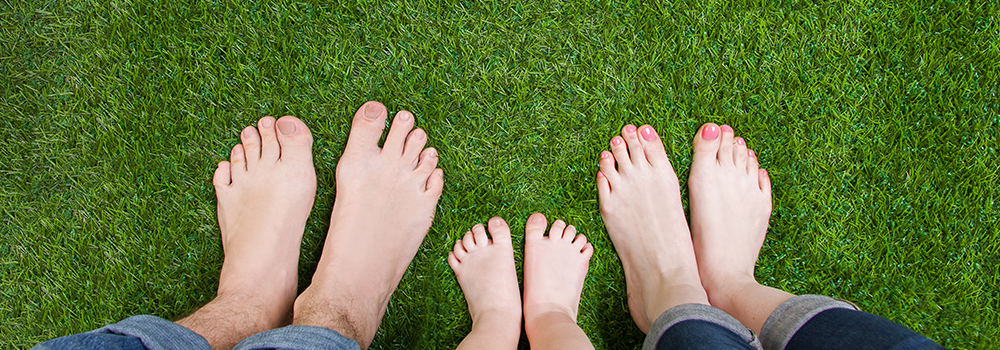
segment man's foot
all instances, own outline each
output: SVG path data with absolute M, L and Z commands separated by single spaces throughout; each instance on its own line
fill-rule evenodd
M 390 297 L 419 247 L 432 223 L 436 205 L 443 187 L 443 171 L 436 168 L 438 158 L 434 148 L 424 148 L 427 139 L 423 129 L 413 129 L 414 115 L 404 110 L 396 114 L 382 148 L 377 147 L 388 115 L 383 104 L 372 101 L 362 106 L 355 114 L 348 143 L 336 169 L 337 193 L 328 234 L 322 255 L 311 285 L 296 299 L 294 324 L 327 327 L 355 340 L 364 348 L 370 344 L 376 332 Z
M 509 349 L 516 348 L 520 334 L 521 316 L 521 303 L 509 226 L 500 217 L 494 217 L 489 222 L 489 230 L 492 240 L 487 236 L 486 229 L 480 224 L 475 225 L 461 240 L 456 241 L 454 249 L 448 256 L 448 263 L 454 271 L 467 301 L 473 322 L 472 330 L 458 348 L 482 349 L 486 348 Z
M 525 328 L 532 348 L 542 349 L 559 348 L 575 349 L 592 348 L 589 340 L 577 324 L 578 309 L 589 263 L 594 251 L 593 246 L 587 242 L 584 234 L 577 234 L 575 227 L 566 225 L 563 221 L 557 220 L 553 223 L 548 236 L 544 236 L 547 224 L 546 217 L 538 212 L 530 216 L 525 226 L 524 281 L 524 308 Z
M 305 225 L 314 201 L 316 182 L 311 153 L 312 137 L 304 123 L 296 118 L 287 116 L 277 120 L 269 116 L 259 120 L 257 128 L 247 127 L 241 133 L 241 143 L 233 148 L 230 161 L 220 162 L 213 179 L 218 198 L 218 214 L 225 257 L 221 273 L 217 298 L 206 307 L 177 322 L 204 336 L 214 348 L 230 348 L 245 337 L 261 331 L 285 325 L 291 320 L 292 305 L 296 295 L 297 273 L 300 245 Z
M 752 328 L 761 329 L 752 324 L 762 323 L 770 311 L 742 312 L 736 310 L 735 295 L 759 286 L 754 278 L 755 263 L 765 238 L 772 207 L 770 182 L 767 172 L 759 167 L 757 158 L 753 151 L 748 149 L 744 138 L 734 137 L 734 130 L 727 125 L 705 124 L 695 137 L 693 162 L 689 180 L 692 232 L 701 278 L 712 305 L 732 314 Z M 790 294 L 772 290 L 775 302 L 782 298 L 791 298 Z M 760 304 L 763 297 L 753 297 Z
M 694 303 L 709 304 L 699 277 L 695 255 L 681 200 L 678 180 L 664 149 L 662 142 L 653 128 L 647 125 L 638 128 L 627 124 L 620 135 L 611 139 L 611 152 L 602 152 L 597 182 L 602 217 L 625 269 L 629 307 L 634 320 L 643 332 L 648 332 L 653 321 L 668 309 L 681 304 Z

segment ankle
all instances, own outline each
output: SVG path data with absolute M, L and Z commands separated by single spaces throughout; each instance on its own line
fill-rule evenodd
M 542 332 L 547 328 L 556 325 L 566 323 L 576 324 L 576 317 L 567 310 L 555 306 L 548 307 L 543 311 L 537 311 L 525 314 L 525 331 L 531 338 L 531 334 Z
M 735 303 L 741 293 L 745 290 L 760 285 L 752 275 L 740 274 L 735 274 L 725 278 L 714 278 L 710 281 L 706 281 L 704 285 L 707 294 L 711 305 L 723 310 L 729 310 Z

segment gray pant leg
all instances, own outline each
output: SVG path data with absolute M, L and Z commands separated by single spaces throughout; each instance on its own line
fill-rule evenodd
M 62 339 L 83 335 L 87 333 L 106 334 L 112 334 L 130 337 L 139 339 L 143 347 L 149 350 L 195 350 L 200 349 L 211 350 L 209 343 L 200 335 L 187 328 L 170 321 L 151 315 L 141 315 L 128 318 L 117 323 L 84 333 L 56 339 L 37 345 L 34 349 L 50 349 L 50 345 L 55 346 Z
M 693 320 L 699 320 L 709 322 L 723 327 L 733 332 L 741 337 L 750 345 L 756 348 L 760 349 L 761 345 L 753 332 L 731 316 L 719 309 L 711 306 L 700 304 L 682 304 L 674 307 L 668 310 L 658 317 L 652 325 L 644 341 L 643 350 L 654 350 L 660 338 L 665 331 L 674 325 L 684 321 Z
M 792 298 L 778 306 L 766 320 L 761 331 L 761 342 L 765 350 L 782 350 L 800 328 L 806 324 L 811 318 L 824 311 L 835 308 L 842 308 L 854 310 L 859 310 L 856 306 L 847 302 L 820 295 L 801 295 Z
M 234 350 L 360 350 L 360 346 L 355 340 L 345 337 L 333 330 L 321 327 L 292 325 L 255 334 L 245 339 L 235 346 Z

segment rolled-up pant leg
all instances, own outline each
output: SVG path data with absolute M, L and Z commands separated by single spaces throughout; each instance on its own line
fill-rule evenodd
M 159 317 L 148 315 L 132 316 L 120 322 L 92 331 L 53 339 L 35 346 L 32 350 L 67 350 L 72 349 L 88 350 L 92 349 L 129 350 L 211 350 L 210 345 L 203 337 L 187 328 Z M 235 350 L 361 350 L 357 342 L 341 335 L 337 332 L 326 328 L 309 326 L 287 326 L 253 335 L 236 344 Z
M 784 302 L 766 320 L 761 332 L 760 339 L 765 350 L 834 349 L 945 349 L 929 339 L 907 328 L 879 316 L 860 311 L 854 305 L 828 297 L 816 295 L 801 295 Z
M 731 349 L 750 350 L 759 348 L 759 343 L 754 334 L 737 320 L 719 309 L 704 304 L 685 304 L 669 309 L 656 319 L 647 335 L 643 348 L 645 350 L 681 349 L 685 350 L 704 349 Z

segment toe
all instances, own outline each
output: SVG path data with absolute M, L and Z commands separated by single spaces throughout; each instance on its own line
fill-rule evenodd
M 639 140 L 644 152 L 645 157 L 650 164 L 657 167 L 664 166 L 670 166 L 669 160 L 665 152 L 665 149 L 662 141 L 659 137 L 654 128 L 648 125 L 645 125 L 639 128 Z
M 275 118 L 267 116 L 258 120 L 258 131 L 261 141 L 261 161 L 264 162 L 271 163 L 276 162 L 280 156 L 281 152 L 276 134 L 275 125 Z
M 352 152 L 362 152 L 371 153 L 378 152 L 378 141 L 381 137 L 385 124 L 387 113 L 385 106 L 378 102 L 374 101 L 369 101 L 359 108 L 354 117 L 347 145 L 345 148 L 345 153 Z
M 582 251 L 582 252 L 586 258 L 587 259 L 589 260 L 593 255 L 594 251 L 593 245 L 591 243 L 587 243 L 584 247 Z
M 232 150 L 230 156 L 231 176 L 233 181 L 237 181 L 245 174 L 247 170 L 246 163 L 247 163 L 245 154 L 246 154 L 243 144 L 236 144 Z
M 406 110 L 397 112 L 395 116 L 382 148 L 382 154 L 386 154 L 396 156 L 402 155 L 403 151 L 403 146 L 414 124 L 413 115 Z
M 253 169 L 260 161 L 261 140 L 256 128 L 249 126 L 241 132 L 241 140 L 243 147 L 243 152 L 246 162 L 246 169 L 249 170 Z
M 719 126 L 713 123 L 708 123 L 703 125 L 693 141 L 694 160 L 699 162 L 716 161 L 718 154 L 721 140 L 720 135 L 721 130 Z
M 418 128 L 409 133 L 410 134 L 406 138 L 404 149 L 402 155 L 403 160 L 411 162 L 415 168 L 418 157 L 422 152 L 427 141 L 426 133 L 421 129 Z
M 577 233 L 575 226 L 571 225 L 567 225 L 565 229 L 563 230 L 562 235 L 562 239 L 566 240 L 571 242 L 575 237 Z
M 462 244 L 464 248 L 468 253 L 472 253 L 478 249 L 476 245 L 474 234 L 470 231 L 467 231 L 464 236 L 462 240 Z
M 444 180 L 443 179 L 443 169 L 434 169 L 430 175 L 427 179 L 425 186 L 425 193 L 435 197 L 436 198 L 440 197 L 443 189 Z
M 619 173 L 627 171 L 632 167 L 632 162 L 629 156 L 628 147 L 625 141 L 625 139 L 620 136 L 616 136 L 611 139 L 611 152 L 614 157 L 613 164 L 617 165 L 616 169 Z
M 602 203 L 607 198 L 609 198 L 611 189 L 609 181 L 607 177 L 603 171 L 598 171 L 596 180 L 598 191 L 599 199 Z
M 601 172 L 606 176 L 613 176 L 617 180 L 619 175 L 615 165 L 616 163 L 615 156 L 610 152 L 606 151 L 602 151 L 598 165 Z
M 503 219 L 499 217 L 490 218 L 489 225 L 489 232 L 494 244 L 497 244 L 508 247 L 512 246 L 512 241 L 509 227 Z
M 277 128 L 277 139 L 280 145 L 280 160 L 285 161 L 306 161 L 311 164 L 312 159 L 311 154 L 311 149 L 313 140 L 310 131 L 304 122 L 293 116 L 285 116 L 277 120 L 276 124 Z
M 436 149 L 432 148 L 427 148 L 422 151 L 419 157 L 419 160 L 416 166 L 416 172 L 425 176 L 430 174 L 436 167 L 438 163 L 438 158 L 437 154 Z
M 758 175 L 759 165 L 756 155 L 753 150 L 747 149 L 747 161 L 746 166 L 747 174 L 756 179 Z
M 486 231 L 485 227 L 481 224 L 476 224 L 472 229 L 473 234 L 475 243 L 478 247 L 486 247 L 489 243 L 489 238 Z
M 213 177 L 213 184 L 216 188 L 217 192 L 221 188 L 228 187 L 231 183 L 231 163 L 227 161 L 221 161 L 218 165 Z
M 552 225 L 549 232 L 549 237 L 552 239 L 559 239 L 563 238 L 563 234 L 566 227 L 566 223 L 561 220 L 555 220 Z
M 457 269 L 461 261 L 460 260 L 456 255 L 454 252 L 449 252 L 449 254 L 447 260 L 450 267 L 457 273 Z
M 734 131 L 729 125 L 724 125 L 720 127 L 722 132 L 719 151 L 717 157 L 720 165 L 734 165 L 734 159 L 733 151 L 734 141 Z
M 736 137 L 733 147 L 733 153 L 734 163 L 737 169 L 742 169 L 746 167 L 747 161 L 747 149 L 745 140 L 741 137 Z
M 525 241 L 541 239 L 544 235 L 544 233 L 547 223 L 546 219 L 544 215 L 540 213 L 533 213 L 528 219 L 525 225 Z
M 456 240 L 454 248 L 452 252 L 459 262 L 461 262 L 467 256 L 468 252 L 466 251 L 462 242 L 462 240 Z
M 639 135 L 635 126 L 629 124 L 624 127 L 622 131 L 622 137 L 625 139 L 628 150 L 629 156 L 634 166 L 639 166 L 648 165 L 649 163 L 644 153 L 643 147 L 639 139 Z
M 772 203 L 771 202 L 771 182 L 769 178 L 769 173 L 764 169 L 760 169 L 758 177 L 759 177 L 759 186 L 762 191 L 766 195 L 768 204 Z
M 571 243 L 580 251 L 582 251 L 585 246 L 586 246 L 587 242 L 585 235 L 581 234 L 577 234 L 574 238 L 573 242 Z

